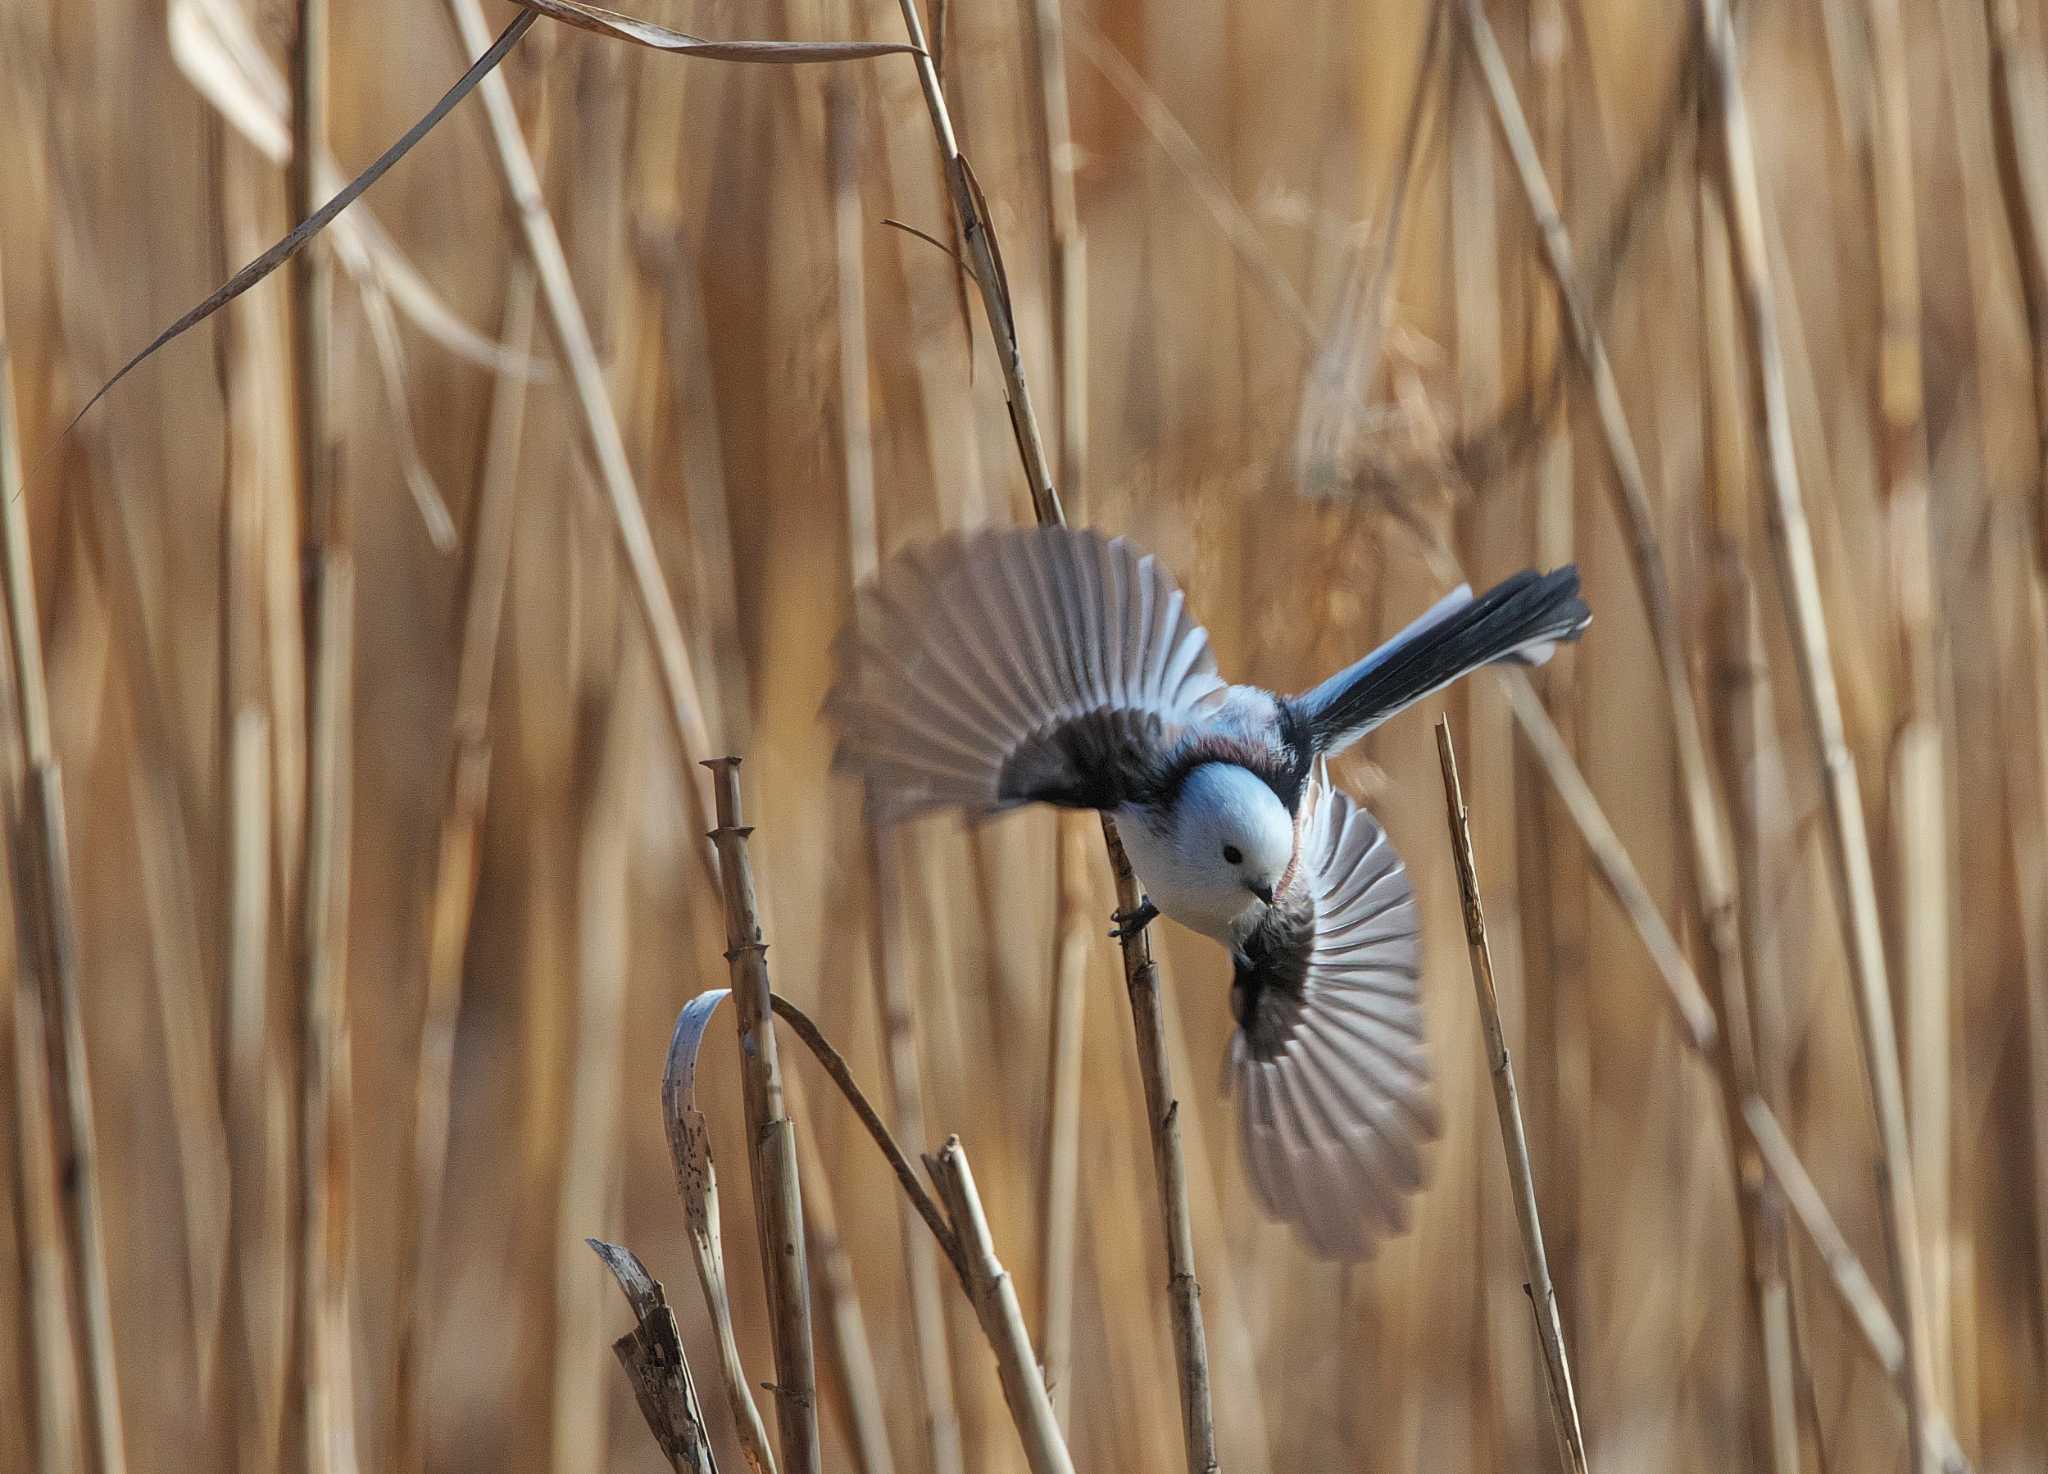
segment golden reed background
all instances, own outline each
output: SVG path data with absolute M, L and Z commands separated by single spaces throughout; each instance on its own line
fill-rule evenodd
M 630 1243 L 669 1284 L 720 1438 L 730 1432 L 674 1191 L 655 1091 L 675 1010 L 723 981 L 722 940 L 684 773 L 569 387 L 483 369 L 402 308 L 380 360 L 364 296 L 345 272 L 335 287 L 334 392 L 340 475 L 356 512 L 351 836 L 341 1110 L 349 1403 L 362 1468 L 649 1470 L 660 1465 L 606 1344 L 627 1323 L 585 1234 Z M 56 758 L 62 764 L 121 1411 L 130 1468 L 255 1467 L 276 1456 L 295 1259 L 290 1251 L 306 753 L 286 285 L 276 278 L 144 367 L 52 453 L 84 395 L 163 324 L 285 230 L 284 173 L 193 89 L 216 28 L 174 56 L 168 27 L 207 9 L 125 1 L 0 3 L 0 264 Z M 1576 558 L 1598 618 L 1538 684 L 1598 798 L 1690 956 L 1705 965 L 1675 740 L 1609 471 L 1583 387 L 1568 374 L 1564 413 L 1536 420 L 1558 326 L 1516 176 L 1455 25 L 1425 54 L 1429 6 L 1276 0 L 1229 7 L 1110 0 L 1066 7 L 1074 170 L 1085 243 L 1085 466 L 1073 518 L 1153 547 L 1181 574 L 1227 671 L 1299 687 L 1386 635 L 1440 589 L 1428 549 L 1440 534 L 1483 582 L 1528 562 Z M 2047 207 L 2048 82 L 2034 6 L 1759 0 L 1742 8 L 1793 425 L 1901 1020 L 1934 1395 L 1984 1471 L 2048 1468 L 2048 664 L 2036 522 L 2040 421 L 2009 187 Z M 883 547 L 941 527 L 1029 516 L 979 309 L 934 246 L 883 226 L 951 235 L 922 97 L 903 57 L 813 71 L 679 61 L 541 23 L 506 65 L 675 591 L 714 752 L 739 752 L 779 989 L 801 1002 L 878 1093 L 885 1075 L 869 939 L 873 865 L 816 712 L 867 528 L 847 498 L 849 387 L 865 391 Z M 1745 386 L 1752 371 L 1708 189 L 1717 129 L 1676 89 L 1701 59 L 1679 0 L 1535 0 L 1491 9 L 1591 289 L 1674 582 L 1675 612 L 1749 883 L 1743 916 L 1765 1090 L 1886 1299 L 1876 1145 L 1827 854 L 1830 835 L 1772 555 Z M 1490 676 L 1430 705 L 1453 716 L 1593 1467 L 1600 1470 L 1769 1468 L 1728 1142 L 1713 1072 L 1683 1046 L 1655 968 L 1596 876 Z M 1541 1469 L 1554 1457 L 1464 956 L 1428 714 L 1387 729 L 1343 774 L 1385 820 L 1414 872 L 1429 934 L 1428 1012 L 1447 1125 L 1413 1231 L 1373 1263 L 1341 1271 L 1262 1223 L 1215 1087 L 1228 1027 L 1225 962 L 1170 926 L 1159 930 L 1223 1469 Z M 929 825 L 904 846 L 900 975 L 912 998 L 928 1141 L 958 1131 L 972 1151 L 998 1243 L 1037 1331 L 1046 1294 L 1048 1038 L 1056 967 L 1055 824 Z M 1072 1351 L 1057 1390 L 1084 1470 L 1182 1468 L 1161 1236 L 1098 846 L 1089 856 Z M 950 1374 L 920 1381 L 893 1182 L 809 1063 L 799 1130 L 816 1142 L 874 1351 L 896 1469 L 930 1469 L 931 1386 L 951 1381 L 963 1454 L 955 1468 L 1024 1467 L 986 1347 L 950 1285 Z M 1048 304 L 1047 160 L 1024 0 L 952 3 L 945 76 L 1006 250 L 1030 372 L 1057 431 Z M 524 339 L 531 282 L 474 97 L 365 200 L 418 273 L 480 331 Z M 10 968 L 1 995 L 0 1468 L 38 1468 L 37 1409 L 71 1407 L 51 1364 L 29 1365 L 36 1265 L 47 1265 L 59 1169 L 22 1130 L 47 1081 L 17 1029 L 39 1019 L 30 973 Z M 1904 1461 L 1902 1408 L 1806 1242 L 1791 1234 L 1800 1468 L 1890 1470 Z M 335 9 L 333 152 L 352 173 L 406 128 L 462 69 L 442 6 L 362 0 Z M 481 814 L 460 981 L 444 1200 L 419 1279 L 409 1185 L 435 887 L 461 875 L 465 815 Z M 742 1338 L 757 1380 L 770 1376 L 729 1033 L 720 1024 L 705 1086 Z M 901 35 L 881 6 L 642 1 L 649 17 L 718 37 Z M 515 496 L 503 621 L 457 698 L 480 486 Z M 821 1345 L 828 1465 L 851 1468 L 842 1378 Z M 421 1357 L 417 1435 L 403 1433 L 399 1343 L 415 1326 Z M 265 0 L 244 18 L 281 69 L 292 6 Z M 407 477 L 442 494 L 457 545 L 433 546 Z M 1738 594 L 1757 593 L 1762 687 L 1746 684 Z M 842 373 L 850 282 L 865 289 L 861 355 Z M 1414 159 L 1391 260 L 1383 247 L 1413 117 Z M 40 1468 L 90 1443 L 46 1437 Z

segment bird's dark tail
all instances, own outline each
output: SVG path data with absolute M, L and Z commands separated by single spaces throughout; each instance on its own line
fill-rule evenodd
M 1559 642 L 1577 639 L 1592 618 L 1589 608 L 1580 596 L 1577 569 L 1569 565 L 1546 574 L 1524 569 L 1476 598 L 1462 586 L 1373 653 L 1295 699 L 1294 705 L 1307 721 L 1318 753 L 1336 752 L 1402 710 L 1481 666 L 1501 661 L 1533 665 L 1547 660 Z

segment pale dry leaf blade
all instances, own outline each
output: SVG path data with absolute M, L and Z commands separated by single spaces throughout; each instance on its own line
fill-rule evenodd
M 673 1031 L 661 1086 L 664 1125 L 702 1289 L 718 1343 L 721 1376 L 743 1455 L 753 1474 L 774 1474 L 776 1467 L 763 1423 L 740 1358 L 722 1252 L 716 1174 L 711 1155 L 707 1122 L 695 1099 L 695 1077 L 704 1036 L 718 1007 L 731 993 L 722 987 L 701 993 L 682 1008 Z
M 596 34 L 672 54 L 735 62 L 795 64 L 864 59 L 894 54 L 917 54 L 919 49 L 905 43 L 878 42 L 715 41 L 681 32 L 632 16 L 569 0 L 512 0 L 526 10 Z
M 289 101 L 285 81 L 253 36 L 244 13 L 217 0 L 175 0 L 166 19 L 169 49 L 176 68 L 246 142 L 273 164 L 284 164 L 290 158 Z M 555 369 L 547 360 L 508 349 L 465 320 L 447 303 L 365 206 L 336 220 L 334 237 L 338 258 L 361 292 L 380 287 L 415 328 L 453 354 L 488 371 L 540 383 L 552 381 Z M 341 190 L 347 179 L 330 156 L 318 160 L 319 188 L 330 193 Z
M 426 115 L 333 198 L 266 251 L 237 271 L 229 280 L 161 332 L 103 383 L 66 425 L 53 444 L 53 452 L 89 412 L 130 373 L 164 347 L 264 280 L 304 249 L 307 244 L 410 151 L 501 62 L 538 18 L 533 12 L 519 14 Z

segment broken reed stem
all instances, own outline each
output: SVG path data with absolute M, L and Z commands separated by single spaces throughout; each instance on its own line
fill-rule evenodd
M 1512 1063 L 1502 1026 L 1471 841 L 1469 817 L 1463 801 L 1448 717 L 1439 717 L 1436 731 L 1453 853 L 1463 907 L 1464 926 L 1511 1187 L 1529 1281 L 1527 1287 L 1543 1357 L 1553 1419 L 1563 1461 L 1574 1474 L 1586 1474 L 1587 1459 L 1555 1291 L 1548 1268 L 1528 1146 Z
M 30 1103 L 43 1102 L 45 1119 L 21 1122 L 22 1133 L 53 1144 L 64 1249 L 44 1261 L 66 1274 L 70 1346 L 38 1346 L 51 1376 L 76 1375 L 91 1465 L 98 1474 L 125 1474 L 126 1457 L 111 1312 L 96 1138 L 84 1036 L 74 902 L 70 881 L 61 775 L 52 742 L 13 387 L 4 318 L 0 313 L 0 533 L 0 592 L 4 592 L 21 761 L 18 787 L 6 796 L 10 862 L 15 877 L 17 963 L 24 995 L 33 989 L 43 1049 L 33 1057 L 26 1051 L 34 1028 L 24 1032 L 16 1067 L 25 1080 L 32 1070 L 47 1070 L 48 1094 L 32 1088 Z M 38 1332 L 55 1331 L 54 1316 L 32 1320 Z M 49 1429 L 53 1440 L 69 1436 Z
M 503 74 L 493 71 L 479 85 L 497 165 L 525 251 L 537 276 L 549 331 L 558 355 L 567 366 L 586 445 L 606 501 L 659 672 L 666 713 L 681 751 L 685 789 L 697 825 L 708 823 L 710 812 L 704 786 L 691 765 L 712 749 L 695 675 L 674 602 L 663 573 L 600 361 Z M 483 53 L 491 41 L 478 0 L 444 0 L 467 56 Z M 718 885 L 710 856 L 700 847 L 697 852 L 712 885 Z
M 1711 1057 L 1717 1068 L 1736 1196 L 1743 1222 L 1754 1315 L 1765 1410 L 1786 1411 L 1772 1389 L 1787 1386 L 1790 1373 L 1778 1363 L 1783 1346 L 1765 1333 L 1764 1278 L 1757 1268 L 1771 1257 L 1770 1233 L 1756 1189 L 1762 1178 L 1747 1154 L 1734 1118 L 1741 1097 L 1753 1090 L 1756 1071 L 1732 856 L 1690 674 L 1677 603 L 1658 533 L 1645 470 L 1626 416 L 1616 375 L 1576 274 L 1571 245 L 1506 62 L 1480 0 L 1459 0 L 1464 34 L 1484 80 L 1494 119 L 1514 164 L 1557 295 L 1573 361 L 1590 392 L 1600 437 L 1612 473 L 1608 480 L 1658 655 L 1686 811 L 1699 913 L 1709 947 L 1709 974 L 1718 984 L 1721 1028 Z M 1779 1463 L 1778 1474 L 1796 1474 L 1796 1467 Z M 1772 1439 L 1774 1453 L 1783 1450 L 1782 1440 Z
M 390 1466 L 398 1474 L 416 1474 L 425 1467 L 422 1325 L 432 1286 L 430 1267 L 440 1215 L 447 1154 L 454 1054 L 469 931 L 474 907 L 492 756 L 489 729 L 492 686 L 509 571 L 527 383 L 520 375 L 498 375 L 493 385 L 468 547 L 449 759 L 425 941 L 425 965 L 410 1153 L 399 1175 L 399 1243 L 394 1254 L 399 1280 L 394 1357 L 395 1391 Z M 528 351 L 534 324 L 535 290 L 531 268 L 516 258 L 508 269 L 500 339 L 514 353 Z
M 1210 1396 L 1207 1342 L 1199 1307 L 1200 1287 L 1195 1273 L 1185 1165 L 1165 1048 L 1156 970 L 1148 937 L 1141 929 L 1123 939 L 1122 955 L 1148 1115 L 1166 1242 L 1168 1292 L 1189 1474 L 1209 1474 L 1219 1468 Z M 1065 519 L 1023 373 L 1022 355 L 992 233 L 970 170 L 960 152 L 935 63 L 927 51 L 915 0 L 898 0 L 911 43 L 919 48 L 916 62 L 968 261 L 980 291 L 1002 374 L 1013 427 L 1036 518 L 1043 525 L 1064 525 Z M 1116 887 L 1118 910 L 1129 914 L 1139 905 L 1138 885 L 1112 819 L 1105 813 L 1100 821 Z
M 587 1243 L 615 1277 L 637 1320 L 636 1329 L 616 1339 L 612 1348 L 634 1390 L 636 1400 L 653 1437 L 677 1474 L 717 1474 L 711 1440 L 672 1308 L 668 1305 L 663 1288 L 629 1249 L 590 1238 Z
M 1034 1474 L 1073 1474 L 1074 1467 L 1033 1352 L 1014 1283 L 996 1256 L 988 1223 L 967 1157 L 958 1137 L 953 1135 L 938 1152 L 925 1158 L 927 1168 L 946 1200 L 960 1234 L 967 1291 L 996 1357 L 1003 1391 Z
M 1772 541 L 1791 630 L 1809 728 L 1830 819 L 1828 850 L 1844 944 L 1853 976 L 1861 1048 L 1876 1118 L 1883 1221 L 1900 1301 L 1899 1324 L 1906 1352 L 1908 1445 L 1915 1470 L 1928 1468 L 1926 1431 L 1937 1414 L 1927 1340 L 1920 1240 L 1897 1039 L 1871 854 L 1854 757 L 1847 743 L 1812 535 L 1805 513 L 1791 425 L 1761 196 L 1740 74 L 1737 36 L 1725 0 L 1700 0 L 1711 96 L 1720 126 L 1717 149 L 1702 149 L 1702 165 L 1712 159 L 1724 201 L 1752 362 L 1753 412 L 1761 433 Z
M 712 774 L 717 828 L 710 834 L 719 858 L 734 1001 L 739 1010 L 739 1038 L 750 1169 L 756 1202 L 758 1238 L 771 1317 L 777 1378 L 774 1390 L 784 1474 L 819 1474 L 820 1460 L 810 1299 L 793 1124 L 785 1114 L 767 965 L 746 838 L 752 830 L 742 824 L 737 758 L 729 756 L 705 762 Z

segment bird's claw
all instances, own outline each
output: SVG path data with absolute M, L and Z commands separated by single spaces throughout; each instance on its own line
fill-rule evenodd
M 1150 922 L 1160 914 L 1157 908 L 1148 898 L 1144 898 L 1136 909 L 1130 912 L 1116 911 L 1111 918 L 1119 924 L 1108 933 L 1111 938 L 1122 942 L 1130 940 L 1140 934 Z

